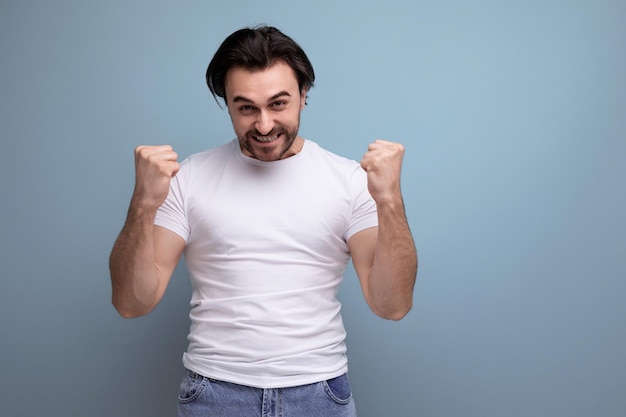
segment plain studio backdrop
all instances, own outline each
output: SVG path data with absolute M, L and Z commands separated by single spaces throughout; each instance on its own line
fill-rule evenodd
M 626 416 L 626 40 L 626 3 L 622 0 L 448 1 L 69 1 L 3 0 L 0 4 L 0 133 L 1 139 L 0 415 L 8 417 L 57 416 L 119 417 L 175 415 L 187 331 L 190 288 L 185 266 L 179 266 L 162 303 L 147 317 L 128 321 L 119 317 L 110 303 L 108 253 L 123 223 L 134 181 L 133 147 L 140 144 L 172 144 L 182 157 L 233 139 L 229 115 L 214 102 L 204 82 L 205 67 L 222 40 L 237 28 L 265 23 L 277 26 L 301 44 L 315 66 L 317 79 L 302 116 L 301 134 L 335 152 L 359 161 L 371 141 L 381 137 L 406 144 L 402 184 L 408 216 L 421 260 L 413 311 L 401 322 L 382 321 L 368 310 L 350 265 L 340 292 L 347 330 L 351 378 L 360 416 L 497 417 Z

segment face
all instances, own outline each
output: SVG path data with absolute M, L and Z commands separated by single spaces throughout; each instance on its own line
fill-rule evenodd
M 264 70 L 252 71 L 239 67 L 232 68 L 226 73 L 225 88 L 228 110 L 243 153 L 251 157 L 265 161 L 273 161 L 286 158 L 295 154 L 301 149 L 303 139 L 297 136 L 301 111 L 305 105 L 306 91 L 300 91 L 294 72 L 288 64 L 281 61 Z

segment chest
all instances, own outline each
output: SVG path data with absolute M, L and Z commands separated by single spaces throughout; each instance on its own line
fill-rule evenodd
M 345 249 L 344 237 L 352 208 L 347 183 L 335 176 L 298 169 L 263 169 L 267 167 L 248 166 L 243 170 L 226 170 L 195 184 L 196 193 L 186 202 L 191 231 L 189 245 L 202 245 L 205 250 L 223 253 L 248 251 L 258 253 L 265 251 L 308 252 L 319 253 L 332 249 Z

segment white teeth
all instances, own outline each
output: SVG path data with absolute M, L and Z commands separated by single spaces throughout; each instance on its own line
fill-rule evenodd
M 263 143 L 269 143 L 277 139 L 278 135 L 273 135 L 275 136 L 263 136 L 265 137 L 260 136 L 256 136 L 254 137 L 255 139 L 256 140 Z

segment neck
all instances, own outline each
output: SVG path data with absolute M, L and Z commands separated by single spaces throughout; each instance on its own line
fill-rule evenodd
M 304 139 L 299 136 L 297 136 L 289 149 L 280 159 L 284 159 L 295 155 L 299 153 L 302 149 L 304 145 Z

